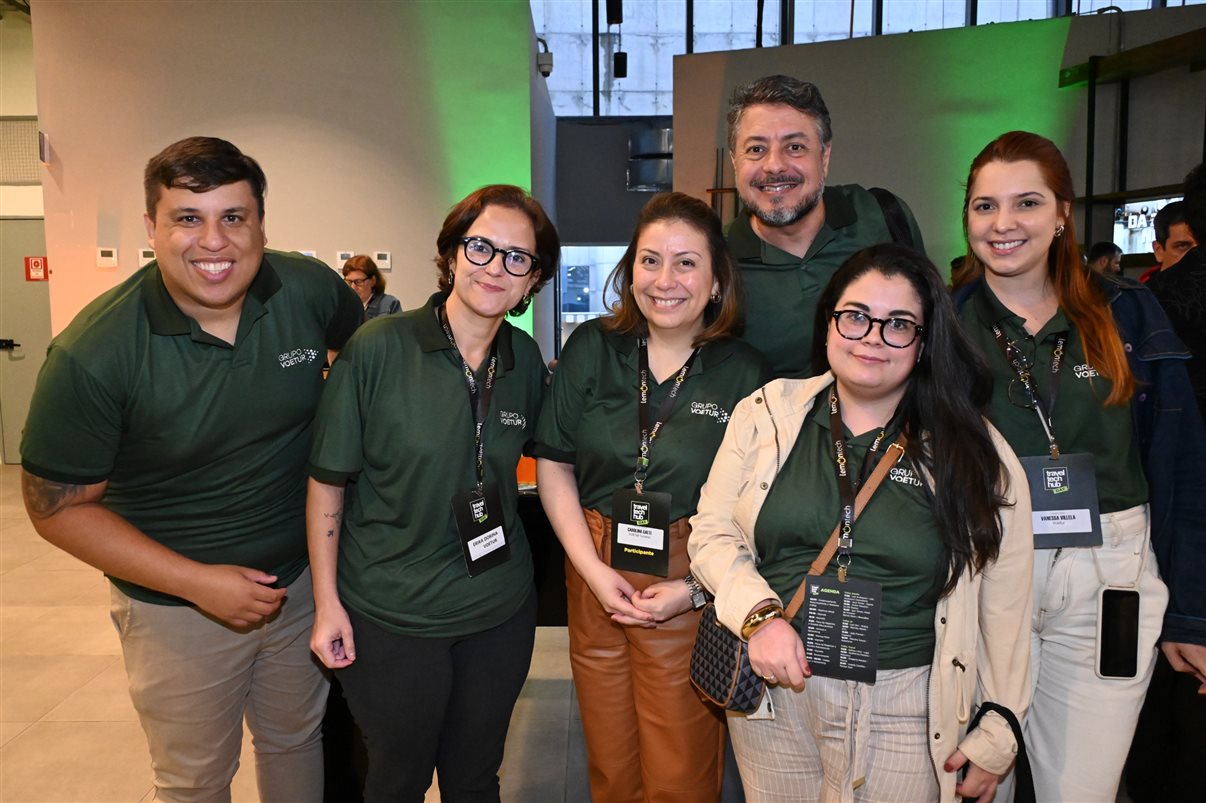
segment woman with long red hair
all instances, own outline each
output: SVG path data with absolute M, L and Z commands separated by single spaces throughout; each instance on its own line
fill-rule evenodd
M 1188 354 L 1151 293 L 1135 281 L 1093 274 L 1081 261 L 1072 215 L 1073 185 L 1066 161 L 1050 139 L 1014 130 L 989 143 L 971 164 L 964 207 L 969 263 L 978 278 L 956 294 L 963 321 L 995 377 L 989 417 L 1023 461 L 1031 488 L 1036 552 L 1032 633 L 1033 701 L 1024 726 L 1038 800 L 1112 801 L 1155 661 L 1156 642 L 1182 666 L 1206 676 L 1206 441 L 1183 363 Z

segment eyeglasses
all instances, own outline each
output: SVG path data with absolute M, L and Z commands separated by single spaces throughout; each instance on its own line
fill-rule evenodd
M 371 280 L 367 276 L 366 278 L 356 279 L 345 279 L 346 284 L 351 287 L 359 289 Z
M 504 256 L 502 262 L 505 271 L 511 275 L 519 277 L 525 276 L 534 268 L 538 261 L 537 257 L 526 251 L 519 249 L 505 249 L 499 248 L 489 241 L 480 237 L 464 237 L 462 241 L 465 257 L 471 263 L 478 266 L 486 266 L 493 260 L 496 254 L 500 253 Z
M 924 327 L 911 320 L 903 318 L 895 318 L 881 319 L 872 317 L 861 311 L 855 310 L 840 310 L 832 313 L 838 334 L 847 339 L 854 340 L 861 340 L 869 334 L 874 324 L 879 324 L 881 340 L 887 345 L 894 348 L 905 348 L 913 344 L 919 334 L 924 331 Z

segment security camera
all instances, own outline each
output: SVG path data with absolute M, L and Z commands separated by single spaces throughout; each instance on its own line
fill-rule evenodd
M 540 50 L 536 55 L 536 65 L 538 70 L 543 77 L 548 78 L 551 74 L 553 70 L 553 55 L 549 49 L 546 41 L 542 38 L 537 38 L 538 45 L 540 46 Z

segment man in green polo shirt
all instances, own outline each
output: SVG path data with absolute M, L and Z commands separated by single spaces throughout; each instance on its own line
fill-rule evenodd
M 238 762 L 244 714 L 255 741 L 259 788 L 265 800 L 322 801 L 323 785 L 321 725 L 327 683 L 309 654 L 308 637 L 313 611 L 305 538 L 305 464 L 327 348 L 339 348 L 362 320 L 360 302 L 332 269 L 299 255 L 264 251 L 264 174 L 256 162 L 222 139 L 195 137 L 175 143 L 149 161 L 145 176 L 147 233 L 158 259 L 89 304 L 52 343 L 39 378 L 21 446 L 25 504 L 36 530 L 50 542 L 101 570 L 112 580 L 112 614 L 121 642 L 133 700 L 148 738 L 159 802 L 225 799 Z
M 728 141 L 738 194 L 745 208 L 727 228 L 728 247 L 742 271 L 746 301 L 744 338 L 766 355 L 777 378 L 810 376 L 815 309 L 818 297 L 837 268 L 856 251 L 879 242 L 895 241 L 924 251 L 921 233 L 912 214 L 900 199 L 880 190 L 883 201 L 859 185 L 826 186 L 832 135 L 829 112 L 816 85 L 776 74 L 736 88 L 728 111 Z

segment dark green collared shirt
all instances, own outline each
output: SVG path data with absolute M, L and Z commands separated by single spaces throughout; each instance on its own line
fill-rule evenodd
M 39 378 L 21 446 L 24 470 L 53 481 L 81 485 L 108 481 L 104 504 L 153 539 L 196 561 L 247 566 L 277 575 L 285 586 L 305 569 L 305 462 L 327 348 L 339 348 L 360 322 L 362 309 L 339 275 L 321 263 L 298 255 L 268 251 L 245 297 L 234 345 L 206 333 L 173 303 L 154 262 L 89 304 L 52 343 Z M 130 596 L 152 603 L 183 604 L 182 600 L 112 578 Z
M 965 330 L 979 348 L 992 373 L 994 387 L 989 417 L 1019 456 L 1048 455 L 1050 446 L 1035 411 L 1027 406 L 1027 400 L 1016 374 L 1001 352 L 992 331 L 994 322 L 1032 361 L 1031 375 L 1045 404 L 1050 402 L 1052 387 L 1050 368 L 1055 343 L 1060 332 L 1069 331 L 1051 422 L 1061 452 L 1093 454 L 1101 513 L 1117 512 L 1146 502 L 1149 496 L 1129 404 L 1103 406 L 1113 384 L 1087 363 L 1081 337 L 1060 309 L 1033 337 L 1025 331 L 1023 318 L 1014 314 L 1000 302 L 983 280 L 960 312 Z
M 868 191 L 858 185 L 839 185 L 825 188 L 823 196 L 826 220 L 802 259 L 761 240 L 752 229 L 749 215 L 743 211 L 728 227 L 726 235 L 730 251 L 742 271 L 746 304 L 744 339 L 764 354 L 770 362 L 775 377 L 803 377 L 812 375 L 811 356 L 817 301 L 828 281 L 844 261 L 863 248 L 892 239 L 879 204 Z M 921 233 L 911 212 L 901 200 L 901 205 L 918 248 L 923 249 Z
M 621 488 L 632 488 L 640 442 L 638 401 L 639 354 L 635 335 L 605 332 L 598 318 L 580 325 L 568 339 L 554 374 L 552 388 L 540 419 L 535 455 L 574 465 L 582 505 L 610 517 L 613 492 Z M 735 404 L 767 381 L 770 372 L 763 357 L 739 339 L 708 343 L 701 350 L 679 392 L 674 408 L 652 444 L 646 489 L 672 494 L 671 520 L 692 514 Z M 649 403 L 650 422 L 675 382 L 673 376 L 651 388 Z
M 388 630 L 411 636 L 456 637 L 486 630 L 510 619 L 525 601 L 532 585 L 532 557 L 518 513 L 517 461 L 534 434 L 547 372 L 537 344 L 526 334 L 504 321 L 498 333 L 499 360 L 484 432 L 485 482 L 498 485 L 511 553 L 510 561 L 472 578 L 468 577 L 451 505 L 453 496 L 476 487 L 474 423 L 461 362 L 433 312 L 447 297 L 440 292 L 419 309 L 372 319 L 351 339 L 333 365 L 321 402 L 310 460 L 310 474 L 323 483 L 346 486 L 343 527 L 339 544 L 338 585 L 342 603 Z M 484 381 L 484 363 L 477 378 Z
M 931 664 L 935 644 L 934 619 L 939 592 L 946 578 L 941 537 L 921 480 L 905 460 L 893 467 L 855 523 L 850 576 L 881 583 L 883 594 L 878 669 L 896 669 Z M 790 600 L 839 520 L 840 498 L 835 475 L 827 390 L 822 392 L 804 423 L 797 440 L 769 492 L 755 524 L 755 541 L 761 558 L 760 573 L 783 600 Z M 848 465 L 854 478 L 860 477 L 868 450 L 879 431 L 875 430 L 853 437 L 846 431 Z M 881 455 L 899 434 L 891 430 L 881 445 Z M 837 576 L 836 557 L 826 571 L 826 576 Z M 795 623 L 803 622 L 803 608 Z

